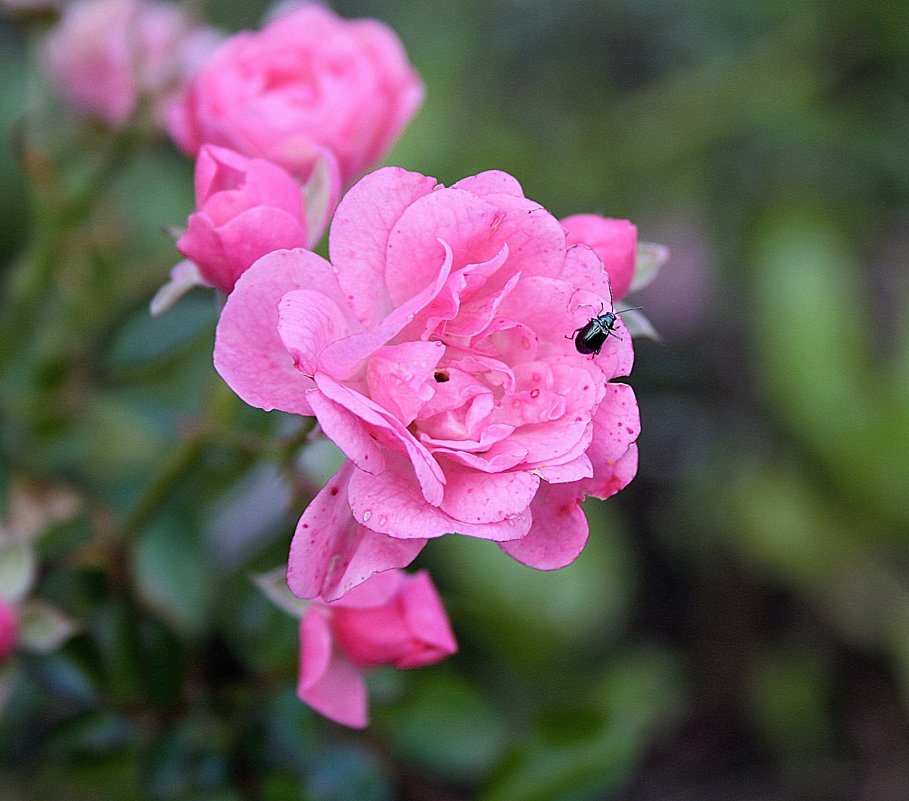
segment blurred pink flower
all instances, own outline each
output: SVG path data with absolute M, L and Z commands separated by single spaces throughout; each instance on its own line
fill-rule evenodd
M 402 669 L 422 667 L 439 661 L 457 650 L 444 607 L 428 574 L 424 570 L 411 576 L 399 571 L 390 571 L 375 576 L 333 603 L 313 602 L 302 617 L 300 627 L 300 646 L 301 650 L 298 695 L 302 700 L 327 717 L 344 725 L 360 728 L 367 726 L 367 696 L 364 671 L 387 665 Z
M 627 220 L 615 219 L 592 214 L 577 214 L 565 218 L 560 221 L 567 234 L 568 244 L 584 244 L 593 249 L 603 262 L 610 281 L 613 303 L 621 300 L 629 290 L 635 271 L 637 232 L 636 226 Z
M 189 217 L 186 231 L 176 244 L 177 250 L 197 265 L 205 283 L 230 293 L 239 276 L 258 258 L 276 249 L 308 247 L 307 225 L 304 214 L 302 189 L 288 173 L 276 164 L 260 159 L 249 159 L 229 149 L 206 145 L 200 150 L 195 171 L 196 211 Z
M 306 4 L 277 17 L 260 32 L 242 32 L 229 38 L 189 87 L 183 98 L 169 110 L 169 127 L 172 137 L 185 152 L 194 156 L 205 142 L 226 146 L 250 156 L 266 158 L 281 165 L 305 181 L 319 160 L 324 161 L 334 178 L 335 193 L 381 159 L 422 102 L 424 88 L 393 31 L 378 20 L 344 20 L 322 6 Z
M 16 613 L 12 606 L 0 599 L 0 665 L 7 658 L 14 648 L 16 644 L 18 631 L 18 622 Z
M 216 48 L 221 36 L 211 29 L 199 26 L 178 6 L 146 0 L 76 0 L 67 5 L 60 20 L 44 42 L 43 58 L 47 74 L 63 98 L 85 114 L 97 117 L 116 127 L 121 127 L 129 121 L 141 103 L 150 103 L 157 124 L 163 124 L 163 108 L 173 94 Z
M 225 305 L 216 335 L 215 366 L 233 390 L 251 405 L 317 417 L 322 430 L 350 459 L 308 507 L 300 521 L 291 548 L 287 580 L 298 597 L 334 600 L 373 573 L 409 564 L 427 539 L 454 532 L 497 541 L 504 551 L 529 566 L 552 570 L 573 561 L 585 544 L 589 527 L 579 504 L 587 494 L 605 498 L 623 488 L 636 473 L 639 418 L 633 390 L 611 380 L 631 372 L 633 345 L 620 319 L 596 359 L 577 353 L 571 335 L 610 302 L 609 280 L 600 260 L 586 245 L 570 246 L 560 222 L 524 195 L 516 180 L 503 172 L 485 172 L 444 188 L 434 179 L 398 168 L 384 168 L 363 178 L 343 199 L 333 219 L 330 237 L 331 265 L 310 251 L 278 251 L 262 258 L 241 277 Z

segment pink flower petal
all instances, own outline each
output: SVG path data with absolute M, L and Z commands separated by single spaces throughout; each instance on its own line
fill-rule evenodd
M 522 539 L 499 543 L 503 551 L 524 564 L 540 570 L 555 570 L 570 564 L 580 553 L 586 543 L 589 531 L 587 520 L 579 504 L 584 497 L 577 484 L 550 484 L 542 483 L 531 506 L 533 525 L 528 534 Z
M 266 410 L 277 409 L 287 412 L 308 415 L 312 413 L 304 394 L 315 385 L 297 370 L 278 333 L 278 309 L 281 298 L 290 291 L 304 289 L 322 292 L 337 303 L 344 303 L 330 265 L 317 255 L 305 250 L 275 251 L 261 258 L 243 274 L 225 304 L 216 332 L 214 362 L 216 369 L 236 393 L 249 404 Z
M 509 252 L 508 275 L 520 272 L 524 276 L 534 275 L 556 277 L 562 273 L 565 256 L 565 232 L 557 219 L 533 200 L 507 193 L 497 194 L 483 194 L 482 199 L 497 208 L 491 242 L 486 259 L 507 244 Z
M 457 644 L 451 629 L 447 614 L 427 571 L 419 571 L 411 577 L 407 588 L 402 594 L 404 616 L 410 628 L 420 643 L 421 648 L 413 648 L 395 662 L 395 666 L 401 669 L 410 669 L 432 664 L 457 651 Z
M 489 170 L 461 180 L 454 184 L 453 187 L 467 190 L 481 197 L 488 195 L 508 194 L 523 198 L 524 192 L 519 182 L 511 175 L 502 171 L 494 170 Z
M 367 693 L 364 679 L 360 670 L 353 666 L 345 656 L 332 647 L 326 621 L 319 610 L 311 607 L 301 621 L 300 634 L 301 643 L 300 674 L 297 690 L 298 697 L 321 714 L 338 723 L 354 728 L 363 728 L 367 726 Z M 321 672 L 309 665 L 312 658 L 319 668 L 324 665 L 326 647 L 331 655 Z M 315 657 L 309 656 L 313 652 L 317 653 Z
M 555 484 L 562 483 L 570 483 L 593 476 L 593 469 L 589 456 L 585 453 L 572 460 L 560 465 L 545 465 L 535 468 L 534 472 L 547 482 Z
M 384 469 L 385 461 L 383 450 L 364 428 L 360 419 L 339 404 L 331 400 L 318 390 L 307 393 L 307 399 L 325 435 L 340 448 L 358 469 L 374 474 Z
M 393 569 L 373 575 L 366 581 L 353 588 L 338 599 L 331 601 L 330 605 L 332 609 L 345 608 L 356 609 L 380 606 L 387 604 L 399 593 L 402 587 L 409 579 L 408 575 L 400 570 Z
M 633 389 L 626 384 L 610 383 L 606 385 L 607 395 L 593 420 L 593 439 L 587 452 L 594 469 L 593 477 L 585 481 L 582 485 L 586 493 L 601 498 L 608 497 L 624 487 L 634 477 L 634 471 L 628 472 L 632 467 L 636 468 L 636 449 L 633 465 L 629 462 L 624 463 L 621 472 L 616 472 L 616 464 L 624 458 L 640 434 L 640 421 L 638 408 Z
M 417 341 L 382 347 L 370 358 L 367 369 L 367 381 L 370 397 L 394 415 L 405 427 L 414 421 L 423 404 L 434 396 L 436 383 L 432 374 L 445 349 L 441 342 Z
M 413 201 L 403 212 L 389 234 L 384 276 L 390 299 L 395 306 L 399 306 L 412 297 L 417 290 L 433 282 L 437 273 L 437 266 L 444 258 L 441 242 L 447 243 L 451 248 L 453 259 L 452 269 L 459 269 L 467 264 L 487 261 L 497 255 L 502 248 L 493 239 L 493 223 L 497 215 L 497 209 L 477 196 L 459 189 L 441 188 Z
M 204 145 L 200 148 L 196 161 L 194 175 L 194 184 L 197 203 L 202 203 L 215 193 L 235 188 L 247 170 L 250 160 L 246 157 L 231 149 L 210 145 Z
M 471 523 L 491 523 L 500 522 L 525 511 L 533 499 L 540 484 L 540 477 L 527 472 L 519 471 L 496 473 L 484 473 L 449 462 L 444 468 L 447 480 L 441 510 L 456 520 Z
M 304 289 L 287 292 L 280 300 L 278 311 L 278 332 L 285 347 L 293 358 L 295 367 L 305 375 L 312 376 L 317 372 L 321 353 L 331 343 L 350 334 L 351 327 L 343 312 L 332 300 L 321 293 Z
M 435 179 L 395 167 L 386 167 L 367 175 L 351 188 L 339 204 L 333 219 L 330 235 L 330 259 L 339 269 L 339 281 L 355 314 L 364 326 L 373 327 L 391 311 L 392 307 L 385 281 L 385 260 L 389 234 L 404 210 L 418 198 L 430 193 L 436 184 Z
M 609 276 L 597 254 L 588 246 L 574 244 L 567 249 L 561 278 L 569 281 L 576 287 L 582 288 L 598 296 L 598 308 L 589 308 L 590 316 L 596 316 L 603 311 L 613 311 L 614 298 Z
M 324 350 L 322 363 L 325 370 L 336 378 L 343 378 L 357 371 L 364 360 L 402 331 L 438 294 L 443 287 L 450 273 L 452 256 L 450 249 L 444 242 L 439 242 L 444 259 L 434 266 L 437 272 L 433 281 L 396 308 L 374 328 L 338 341 Z
M 386 470 L 374 477 L 357 470 L 351 478 L 349 486 L 350 509 L 354 518 L 375 531 L 397 538 L 430 538 L 452 533 L 499 541 L 511 540 L 524 536 L 531 526 L 530 512 L 525 510 L 503 521 L 482 524 L 458 521 L 426 502 L 405 461 L 399 457 L 395 459 L 388 458 Z
M 317 374 L 316 379 L 318 388 L 329 398 L 350 411 L 365 423 L 386 432 L 406 453 L 410 460 L 425 500 L 434 506 L 438 506 L 442 499 L 445 477 L 437 462 L 425 447 L 417 441 L 406 427 L 370 399 L 322 374 Z
M 321 598 L 327 601 L 335 600 L 376 573 L 405 566 L 413 560 L 425 544 L 425 540 L 417 537 L 407 540 L 397 539 L 374 532 L 357 523 L 348 504 L 348 484 L 352 474 L 358 473 L 348 461 L 309 505 L 299 522 L 291 544 L 287 573 L 288 585 L 294 594 L 302 598 Z
M 565 218 L 560 222 L 566 231 L 568 244 L 580 243 L 592 248 L 603 263 L 608 274 L 612 288 L 612 298 L 615 303 L 621 300 L 628 291 L 634 274 L 637 237 L 637 228 L 627 220 L 614 219 L 591 214 L 578 214 Z
M 318 683 L 322 678 L 327 670 L 332 657 L 332 640 L 331 631 L 328 621 L 328 614 L 322 611 L 317 604 L 310 604 L 300 621 L 300 636 L 301 654 L 299 676 L 299 686 L 310 687 Z

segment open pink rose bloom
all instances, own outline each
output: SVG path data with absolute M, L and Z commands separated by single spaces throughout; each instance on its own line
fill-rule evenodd
M 349 458 L 304 512 L 292 542 L 288 572 L 289 587 L 300 597 L 334 600 L 375 573 L 409 564 L 429 538 L 454 533 L 496 541 L 505 552 L 529 566 L 549 570 L 567 565 L 581 552 L 589 532 L 580 504 L 587 494 L 604 499 L 623 488 L 636 473 L 639 420 L 633 389 L 612 379 L 630 374 L 633 356 L 631 339 L 620 320 L 595 358 L 579 354 L 571 334 L 611 304 L 609 269 L 588 246 L 567 244 L 565 229 L 544 209 L 524 196 L 518 181 L 503 172 L 485 172 L 444 188 L 432 178 L 398 168 L 384 168 L 365 177 L 341 200 L 330 230 L 330 263 L 306 250 L 280 251 L 264 256 L 240 277 L 223 310 L 216 334 L 215 366 L 235 392 L 252 406 L 317 417 L 322 430 Z
M 401 669 L 417 668 L 432 664 L 455 652 L 457 648 L 443 605 L 428 574 L 424 570 L 410 576 L 399 571 L 389 571 L 373 577 L 333 603 L 312 602 L 300 622 L 300 668 L 298 686 L 299 698 L 327 717 L 348 726 L 361 728 L 367 725 L 367 696 L 364 673 L 371 669 L 388 665 Z
M 423 86 L 394 31 L 376 20 L 344 20 L 322 6 L 307 4 L 280 15 L 259 32 L 243 32 L 230 37 L 194 79 L 182 99 L 169 111 L 169 130 L 176 143 L 191 156 L 206 142 L 278 163 L 305 182 L 321 159 L 338 185 L 348 186 L 358 175 L 379 161 L 423 101 Z

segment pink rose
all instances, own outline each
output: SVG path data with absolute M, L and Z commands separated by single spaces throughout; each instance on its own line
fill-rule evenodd
M 301 186 L 279 166 L 261 159 L 249 159 L 228 149 L 205 145 L 200 151 L 195 170 L 196 210 L 189 218 L 186 231 L 176 244 L 178 250 L 197 265 L 205 283 L 230 293 L 239 276 L 258 258 L 276 249 L 307 247 L 308 241 Z
M 0 665 L 6 659 L 13 650 L 16 644 L 17 639 L 18 627 L 17 616 L 14 609 L 0 599 Z
M 578 214 L 561 219 L 561 224 L 565 228 L 569 244 L 584 244 L 593 249 L 602 261 L 609 277 L 613 295 L 612 301 L 616 302 L 623 298 L 628 291 L 634 276 L 636 254 L 637 232 L 636 226 L 627 220 L 614 219 L 592 214 Z
M 381 159 L 422 102 L 423 87 L 394 32 L 376 20 L 344 20 L 319 5 L 303 5 L 273 20 L 260 33 L 242 32 L 229 38 L 189 87 L 184 97 L 169 110 L 169 129 L 174 140 L 187 154 L 195 155 L 204 143 L 223 145 L 250 156 L 263 157 L 280 164 L 305 181 L 317 162 L 324 158 L 338 183 L 347 186 L 361 173 Z
M 322 430 L 350 459 L 303 513 L 291 547 L 287 581 L 297 596 L 334 599 L 376 572 L 408 565 L 427 539 L 454 532 L 496 541 L 508 554 L 533 567 L 552 570 L 570 563 L 585 545 L 589 526 L 579 505 L 586 495 L 605 498 L 623 488 L 636 473 L 639 418 L 633 390 L 612 380 L 632 370 L 632 343 L 620 319 L 595 359 L 577 352 L 571 335 L 610 304 L 609 280 L 599 257 L 585 245 L 568 245 L 564 228 L 544 209 L 524 196 L 517 180 L 502 172 L 485 172 L 444 188 L 431 177 L 387 167 L 364 177 L 341 201 L 330 229 L 330 264 L 310 251 L 279 251 L 263 257 L 239 279 L 223 310 L 216 334 L 215 366 L 231 387 L 250 405 L 317 417 Z
M 444 608 L 428 574 L 424 570 L 411 576 L 395 570 L 372 577 L 337 601 L 330 603 L 313 602 L 302 617 L 300 628 L 301 651 L 298 696 L 324 716 L 348 726 L 360 728 L 367 726 L 367 697 L 364 672 L 387 664 L 402 669 L 422 667 L 439 661 L 458 650 Z
M 197 26 L 183 10 L 174 5 L 143 0 L 76 0 L 66 6 L 61 19 L 44 42 L 44 63 L 49 77 L 64 99 L 84 113 L 98 117 L 116 128 L 126 124 L 143 101 L 151 103 L 159 123 L 163 122 L 163 106 L 180 86 L 216 48 L 220 38 L 213 30 Z

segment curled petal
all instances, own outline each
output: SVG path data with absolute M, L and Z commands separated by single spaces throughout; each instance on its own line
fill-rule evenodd
M 332 300 L 321 293 L 308 290 L 295 290 L 284 295 L 281 299 L 278 310 L 278 331 L 286 349 L 293 358 L 294 366 L 305 375 L 312 377 L 318 369 L 319 358 L 323 350 L 331 343 L 350 334 L 350 326 L 343 312 Z
M 383 451 L 364 428 L 359 418 L 339 404 L 331 400 L 316 389 L 306 396 L 324 433 L 351 461 L 358 469 L 374 474 L 384 469 L 385 461 Z
M 370 396 L 378 403 L 394 415 L 406 427 L 415 419 L 421 408 L 435 393 L 434 369 L 443 355 L 445 348 L 441 342 L 430 342 L 416 341 L 383 347 L 372 356 L 367 367 L 367 380 Z
M 326 601 L 337 599 L 374 574 L 409 564 L 424 546 L 426 540 L 416 537 L 404 541 L 377 533 L 357 523 L 348 504 L 348 484 L 356 469 L 349 463 L 345 463 L 307 508 L 299 522 L 291 544 L 287 576 L 291 591 L 300 598 L 321 598 Z
M 408 429 L 398 420 L 371 400 L 347 387 L 334 381 L 320 373 L 316 378 L 319 389 L 329 398 L 350 411 L 366 424 L 381 430 L 385 433 L 405 451 L 411 462 L 425 500 L 436 507 L 441 503 L 445 478 L 437 462 L 425 447 L 417 441 Z

